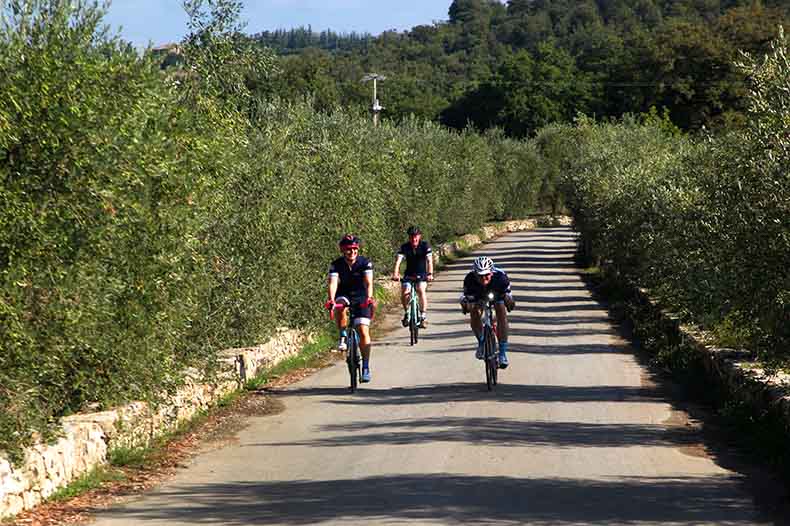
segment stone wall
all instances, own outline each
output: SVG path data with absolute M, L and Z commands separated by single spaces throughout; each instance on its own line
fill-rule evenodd
M 15 515 L 36 505 L 70 482 L 107 462 L 108 451 L 113 448 L 124 447 L 128 448 L 148 445 L 155 437 L 170 431 L 202 410 L 206 410 L 223 397 L 240 388 L 243 382 L 241 372 L 251 378 L 260 370 L 270 367 L 285 358 L 297 353 L 310 338 L 306 333 L 294 330 L 279 329 L 273 339 L 263 345 L 251 348 L 227 350 L 221 353 L 222 370 L 215 382 L 209 384 L 200 382 L 196 372 L 188 373 L 185 383 L 167 403 L 154 408 L 143 402 L 134 402 L 113 410 L 69 416 L 62 419 L 62 436 L 52 444 L 40 444 L 26 449 L 24 463 L 13 468 L 7 459 L 0 457 L 0 519 Z
M 275 336 L 265 344 L 255 347 L 224 350 L 220 353 L 221 371 L 215 382 L 208 384 L 202 382 L 196 371 L 188 371 L 185 383 L 167 403 L 154 408 L 143 402 L 134 402 L 113 410 L 69 416 L 63 419 L 61 438 L 51 444 L 39 444 L 25 450 L 25 461 L 18 467 L 11 466 L 7 459 L 0 457 L 0 519 L 15 515 L 38 504 L 72 481 L 107 462 L 108 451 L 114 448 L 128 448 L 146 446 L 155 438 L 171 430 L 200 411 L 208 409 L 221 398 L 242 387 L 245 381 L 254 377 L 260 372 L 299 352 L 303 345 L 310 340 L 310 335 L 298 330 L 278 329 Z M 489 239 L 505 233 L 535 228 L 540 221 L 536 219 L 511 221 L 485 225 L 478 234 L 464 236 L 453 242 L 434 246 L 435 263 L 469 249 Z M 398 284 L 383 278 L 379 285 L 397 291 Z M 569 224 L 569 218 L 561 218 L 559 224 Z
M 751 359 L 752 353 L 743 350 L 719 347 L 713 343 L 713 338 L 703 330 L 687 325 L 681 324 L 675 314 L 661 307 L 653 298 L 647 289 L 637 287 L 633 289 L 639 302 L 650 310 L 660 320 L 663 331 L 674 344 L 686 346 L 699 353 L 709 378 L 723 387 L 727 393 L 735 399 L 746 403 L 757 414 L 771 412 L 782 421 L 784 428 L 790 433 L 790 374 L 780 372 L 770 375 Z

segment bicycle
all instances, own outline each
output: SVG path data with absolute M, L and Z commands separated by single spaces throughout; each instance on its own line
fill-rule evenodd
M 482 325 L 483 360 L 485 366 L 486 384 L 489 391 L 497 384 L 497 377 L 499 366 L 499 357 L 497 349 L 497 341 L 496 332 L 497 328 L 494 310 L 494 293 L 489 293 L 486 301 L 480 302 L 483 308 Z
M 406 313 L 409 321 L 410 343 L 413 346 L 418 342 L 421 314 L 417 292 L 415 284 L 416 282 L 416 278 L 407 278 L 405 277 L 399 281 L 408 284 L 408 291 L 410 298 Z
M 350 377 L 350 391 L 354 394 L 362 378 L 362 360 L 360 346 L 360 339 L 359 334 L 354 323 L 354 310 L 353 306 L 357 306 L 357 301 L 352 304 L 335 303 L 331 306 L 330 315 L 330 319 L 334 321 L 335 309 L 340 308 L 348 308 L 349 312 L 348 317 L 348 326 L 346 330 L 347 355 L 346 360 Z M 371 320 L 373 317 L 373 313 L 371 313 Z

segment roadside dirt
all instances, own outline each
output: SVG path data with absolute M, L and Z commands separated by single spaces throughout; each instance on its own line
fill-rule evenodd
M 121 480 L 110 480 L 78 496 L 58 502 L 46 502 L 9 520 L 0 521 L 1 526 L 46 526 L 87 524 L 91 519 L 91 513 L 153 488 L 173 475 L 178 468 L 183 467 L 199 452 L 223 447 L 236 441 L 237 434 L 246 427 L 249 418 L 279 414 L 284 408 L 282 402 L 268 391 L 275 391 L 300 380 L 342 359 L 344 354 L 329 348 L 316 359 L 311 367 L 293 370 L 275 377 L 260 389 L 243 393 L 228 405 L 216 408 L 207 416 L 188 431 L 166 443 L 149 457 L 144 466 L 108 467 L 114 477 Z M 374 339 L 379 338 L 400 327 L 400 305 L 398 299 L 379 307 L 372 329 Z

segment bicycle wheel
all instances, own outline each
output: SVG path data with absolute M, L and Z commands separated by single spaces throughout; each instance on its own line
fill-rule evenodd
M 492 370 L 493 385 L 497 385 L 498 381 L 499 359 L 498 351 L 497 346 L 498 341 L 496 337 L 496 332 L 492 327 L 491 331 L 490 348 L 490 353 L 489 353 Z
M 349 334 L 348 341 L 348 348 L 347 361 L 350 377 L 350 391 L 354 393 L 358 385 L 360 361 L 358 342 L 356 331 L 352 329 Z
M 497 383 L 498 361 L 496 351 L 496 338 L 493 330 L 489 327 L 484 327 L 484 359 L 486 371 L 486 381 L 488 390 L 492 390 Z
M 413 299 L 410 309 L 410 321 L 409 325 L 410 329 L 410 336 L 411 346 L 415 345 L 418 341 L 419 325 L 419 310 Z

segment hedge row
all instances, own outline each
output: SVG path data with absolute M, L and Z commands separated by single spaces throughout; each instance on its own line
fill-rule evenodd
M 65 0 L 12 0 L 0 19 L 0 292 L 0 449 L 14 456 L 39 433 L 48 435 L 59 417 L 95 403 L 105 407 L 132 399 L 153 399 L 158 392 L 175 388 L 186 365 L 208 370 L 217 349 L 262 343 L 276 326 L 305 326 L 321 319 L 327 266 L 337 254 L 336 241 L 346 231 L 356 232 L 380 273 L 389 269 L 407 224 L 418 223 L 433 242 L 476 229 L 485 221 L 523 215 L 555 200 L 554 184 L 541 178 L 534 146 L 493 134 L 452 133 L 435 125 L 416 121 L 373 128 L 366 115 L 316 114 L 309 103 L 287 105 L 254 94 L 249 76 L 271 57 L 244 55 L 231 34 L 204 34 L 190 41 L 186 72 L 171 78 L 162 75 L 152 62 L 100 32 L 101 10 Z
M 740 66 L 751 78 L 749 123 L 745 128 L 719 136 L 680 137 L 661 118 L 625 119 L 618 123 L 596 123 L 583 119 L 574 127 L 557 126 L 544 129 L 537 139 L 547 166 L 556 166 L 564 172 L 564 186 L 587 254 L 631 282 L 646 286 L 687 319 L 717 332 L 722 343 L 750 347 L 769 365 L 786 367 L 790 358 L 790 72 L 786 40 L 781 36 L 768 56 L 758 61 L 747 56 Z

